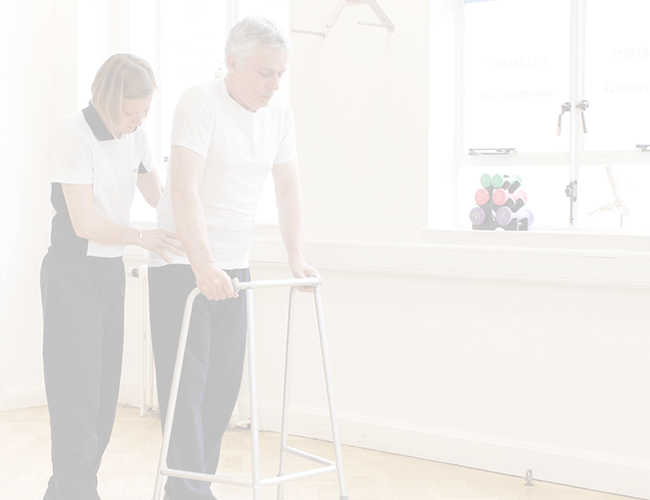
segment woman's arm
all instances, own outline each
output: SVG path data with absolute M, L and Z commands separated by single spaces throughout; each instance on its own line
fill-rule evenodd
M 156 208 L 163 192 L 163 187 L 158 173 L 155 169 L 149 172 L 138 174 L 137 181 L 137 186 L 148 204 L 154 208 Z
M 175 233 L 161 229 L 151 230 L 139 230 L 135 228 L 122 226 L 112 223 L 97 213 L 93 203 L 93 186 L 89 184 L 61 184 L 61 185 L 73 228 L 78 237 L 109 245 L 138 245 L 148 250 L 156 252 L 168 262 L 172 261 L 164 254 L 163 249 L 170 251 L 178 255 L 183 255 L 182 246 Z

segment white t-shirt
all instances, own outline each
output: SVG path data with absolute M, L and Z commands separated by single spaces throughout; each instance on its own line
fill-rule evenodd
M 212 257 L 217 266 L 223 269 L 240 269 L 249 267 L 248 258 L 256 208 L 265 180 L 274 165 L 286 163 L 296 158 L 295 131 L 292 112 L 288 103 L 277 96 L 272 99 L 269 106 L 254 112 L 247 111 L 229 96 L 224 80 L 216 80 L 188 89 L 180 99 L 174 115 L 171 145 L 184 147 L 206 158 L 205 169 L 198 189 L 205 218 Z M 158 207 L 158 227 L 176 232 L 169 181 Z M 158 266 L 166 264 L 161 257 L 151 251 L 150 266 Z M 167 253 L 174 263 L 189 263 L 187 258 Z
M 90 105 L 84 110 L 63 119 L 57 124 L 50 140 L 48 151 L 48 161 L 52 191 L 52 202 L 56 211 L 53 221 L 51 240 L 53 249 L 71 255 L 83 255 L 99 257 L 121 257 L 124 252 L 124 245 L 108 245 L 80 238 L 73 231 L 60 184 L 91 184 L 93 188 L 93 205 L 98 214 L 111 222 L 123 226 L 130 226 L 130 209 L 134 196 L 138 174 L 151 171 L 154 165 L 146 133 L 141 127 L 117 140 L 107 129 L 94 107 Z

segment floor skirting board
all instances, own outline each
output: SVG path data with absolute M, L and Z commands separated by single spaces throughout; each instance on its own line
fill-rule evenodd
M 4 392 L 3 405 L 0 411 L 6 411 L 18 409 L 35 407 L 47 404 L 44 385 L 37 385 L 18 388 L 5 388 Z
M 118 400 L 118 404 L 132 406 L 136 407 L 140 406 L 141 402 L 141 389 L 139 385 L 129 384 L 124 382 L 120 384 L 120 390 Z
M 530 469 L 537 480 L 645 499 L 650 499 L 650 462 L 529 443 L 437 429 L 410 426 L 397 422 L 339 414 L 339 424 L 342 444 L 425 459 L 521 477 Z M 325 411 L 292 406 L 289 422 L 289 434 L 331 441 L 330 423 Z M 276 432 L 280 431 L 281 411 L 279 407 L 260 404 L 259 411 L 260 429 Z M 239 406 L 242 414 L 249 415 L 249 405 L 240 398 Z
M 412 426 L 403 423 L 343 414 L 339 414 L 339 425 L 342 443 L 352 446 L 441 462 L 522 477 L 531 469 L 534 479 L 650 500 L 650 462 L 524 442 L 490 437 L 446 430 Z M 325 440 L 331 440 L 330 423 L 325 410 L 297 406 L 292 406 L 289 422 L 289 433 L 294 435 Z M 44 385 L 37 385 L 20 388 L 5 389 L 2 411 L 46 405 Z M 260 429 L 279 433 L 281 418 L 281 408 L 263 401 L 259 407 Z M 249 413 L 249 406 L 244 395 L 238 403 L 241 417 L 245 418 Z M 137 387 L 133 386 L 123 387 L 121 397 L 135 398 Z
M 33 407 L 47 405 L 46 393 L 44 385 L 37 385 L 28 387 L 4 389 L 3 405 L 0 409 L 0 411 L 7 411 Z M 135 385 L 121 383 L 118 404 L 124 404 L 138 407 L 140 398 L 140 388 Z

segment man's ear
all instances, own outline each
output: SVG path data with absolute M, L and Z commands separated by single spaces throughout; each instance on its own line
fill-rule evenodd
M 234 73 L 238 67 L 237 61 L 235 55 L 231 53 L 227 55 L 226 64 L 226 65 L 229 72 Z

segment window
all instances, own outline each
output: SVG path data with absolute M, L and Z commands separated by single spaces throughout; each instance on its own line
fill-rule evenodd
M 647 234 L 650 230 L 643 192 L 650 179 L 650 139 L 650 35 L 643 21 L 650 12 L 650 4 L 642 0 L 460 0 L 447 4 L 446 12 L 432 4 L 432 14 L 456 19 L 456 48 L 453 64 L 447 61 L 447 68 L 454 68 L 458 91 L 454 116 L 456 120 L 451 182 L 453 194 L 450 198 L 456 227 L 470 227 L 469 213 L 476 205 L 474 194 L 481 187 L 480 178 L 484 173 L 518 175 L 524 181 L 521 187 L 528 195 L 528 206 L 535 215 L 534 228 L 547 229 L 575 228 L 598 230 L 614 230 L 622 227 L 631 232 Z M 432 65 L 439 65 L 442 49 L 432 46 Z M 576 203 L 564 192 L 570 183 L 575 183 Z M 446 177 L 438 165 L 432 165 L 433 178 Z M 440 84 L 433 82 L 432 103 L 440 92 Z M 437 27 L 432 16 L 432 36 Z M 437 226 L 433 210 L 431 227 Z
M 182 2 L 171 0 L 142 0 L 131 3 L 129 39 L 130 51 L 148 60 L 153 67 L 159 88 L 155 95 L 151 114 L 146 125 L 153 144 L 154 156 L 161 179 L 166 182 L 169 156 L 172 119 L 176 103 L 184 91 L 194 84 L 214 79 L 218 72 L 223 70 L 223 53 L 228 27 L 227 0 L 189 0 Z M 155 210 L 146 204 L 139 192 L 132 207 L 132 220 L 137 221 L 155 221 Z

